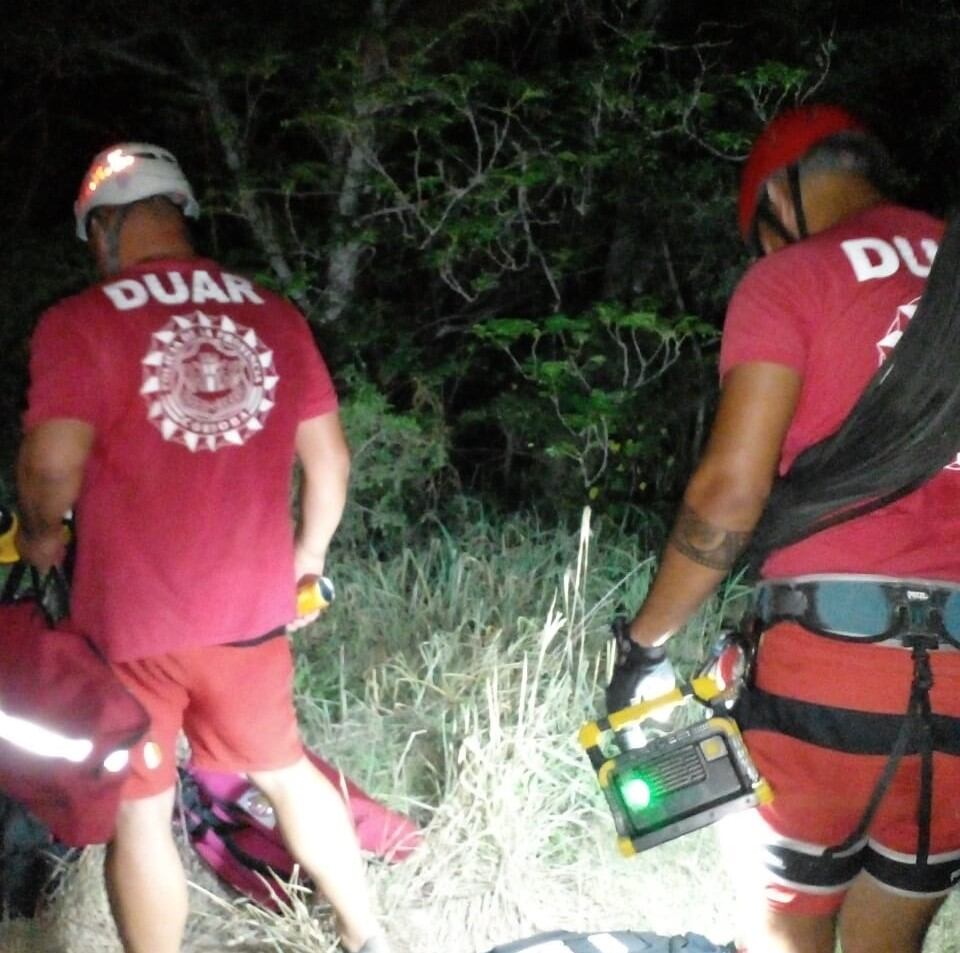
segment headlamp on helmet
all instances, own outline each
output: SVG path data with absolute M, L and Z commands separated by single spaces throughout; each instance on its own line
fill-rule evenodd
M 90 213 L 98 207 L 124 205 L 158 195 L 167 197 L 182 209 L 184 215 L 195 219 L 199 214 L 199 207 L 191 187 L 174 156 L 165 148 L 145 143 L 123 143 L 109 147 L 97 155 L 83 180 L 74 208 L 77 236 L 85 242 L 88 238 L 87 223 Z

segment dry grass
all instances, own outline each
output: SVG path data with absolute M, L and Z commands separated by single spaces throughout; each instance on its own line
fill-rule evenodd
M 449 538 L 417 556 L 409 554 L 389 564 L 342 566 L 340 603 L 327 620 L 324 642 L 302 644 L 300 699 L 304 725 L 313 744 L 373 792 L 420 818 L 426 829 L 425 845 L 399 866 L 371 865 L 370 876 L 396 953 L 469 953 L 544 930 L 644 929 L 668 935 L 697 931 L 722 943 L 732 937 L 731 891 L 711 831 L 701 831 L 626 861 L 615 851 L 612 824 L 574 735 L 592 711 L 607 664 L 603 630 L 618 600 L 634 605 L 645 587 L 650 565 L 628 550 L 606 549 L 604 572 L 588 572 L 587 526 L 579 536 L 548 541 L 533 532 L 478 536 L 457 546 Z M 298 893 L 282 917 L 229 897 L 184 847 L 191 884 L 192 916 L 186 953 L 305 953 L 335 949 L 326 912 Z M 101 853 L 94 848 L 70 867 L 55 900 L 40 921 L 0 924 L 0 953 L 115 953 L 118 949 L 100 881 Z M 929 953 L 959 953 L 957 902 L 952 900 L 926 944 Z M 692 627 L 680 654 L 695 657 L 715 621 L 716 607 Z

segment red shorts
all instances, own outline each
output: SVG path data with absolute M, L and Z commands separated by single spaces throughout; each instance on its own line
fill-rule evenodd
M 756 672 L 757 696 L 767 692 L 767 704 L 759 718 L 754 715 L 752 695 L 745 716 L 745 739 L 758 769 L 773 787 L 774 801 L 741 821 L 742 833 L 749 831 L 755 848 L 753 863 L 763 865 L 767 903 L 777 911 L 811 915 L 831 914 L 838 910 L 853 879 L 863 872 L 896 894 L 921 898 L 944 896 L 960 875 L 960 719 L 960 651 L 935 650 L 930 653 L 934 682 L 930 694 L 934 723 L 933 789 L 929 849 L 926 863 L 918 862 L 918 809 L 920 786 L 920 755 L 905 754 L 866 833 L 840 855 L 825 854 L 825 850 L 845 842 L 857 828 L 888 759 L 887 755 L 907 707 L 914 668 L 909 650 L 839 641 L 813 634 L 792 623 L 781 623 L 763 634 Z M 799 700 L 800 706 L 780 708 L 779 698 Z
M 303 754 L 292 697 L 294 667 L 288 637 L 280 635 L 252 645 L 209 646 L 131 661 L 111 663 L 116 674 L 147 710 L 152 723 L 147 736 L 131 753 L 131 771 L 122 796 L 128 800 L 149 797 L 170 788 L 176 781 L 176 744 L 181 728 L 190 743 L 192 760 L 203 769 L 227 772 L 246 772 L 277 769 L 294 764 Z

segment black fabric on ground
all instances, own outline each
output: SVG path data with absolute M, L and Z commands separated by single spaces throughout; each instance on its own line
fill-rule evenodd
M 12 918 L 32 917 L 36 913 L 57 869 L 56 852 L 49 830 L 37 820 L 17 802 L 0 793 L 0 905 L 5 916 Z

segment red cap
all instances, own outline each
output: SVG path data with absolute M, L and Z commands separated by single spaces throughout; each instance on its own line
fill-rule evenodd
M 842 132 L 868 132 L 867 128 L 851 114 L 841 107 L 826 105 L 800 106 L 781 113 L 768 124 L 756 141 L 742 170 L 738 209 L 739 229 L 745 241 L 749 238 L 756 213 L 762 185 L 774 173 L 795 163 L 820 142 Z

